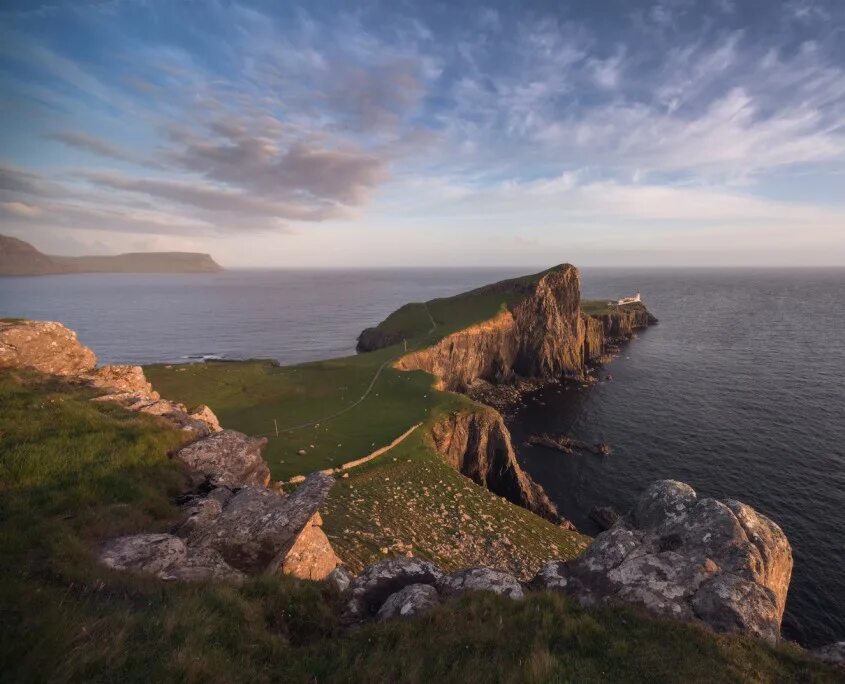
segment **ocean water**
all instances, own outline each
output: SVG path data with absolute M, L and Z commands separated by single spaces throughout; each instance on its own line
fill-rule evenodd
M 586 297 L 615 297 L 639 291 L 661 324 L 642 332 L 600 375 L 612 374 L 613 380 L 579 391 L 544 390 L 509 421 L 524 467 L 544 486 L 566 516 L 587 532 L 597 531 L 587 515 L 592 505 L 611 505 L 624 512 L 641 489 L 656 478 L 673 478 L 688 482 L 704 495 L 742 499 L 781 524 L 793 545 L 795 565 L 784 624 L 785 635 L 809 646 L 845 638 L 845 303 L 845 270 L 649 270 L 583 269 L 582 288 Z M 234 358 L 265 357 L 293 363 L 353 353 L 357 333 L 404 303 L 448 295 L 530 271 L 524 268 L 316 271 L 232 271 L 219 274 L 183 275 L 97 274 L 0 279 L 0 315 L 58 320 L 78 331 L 81 340 L 95 350 L 102 362 L 126 363 L 173 362 L 207 355 Z M 610 444 L 611 456 L 571 455 L 521 445 L 530 433 L 563 431 L 579 439 Z

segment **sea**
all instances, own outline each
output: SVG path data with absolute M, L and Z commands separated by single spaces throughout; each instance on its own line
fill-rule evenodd
M 661 323 L 639 333 L 598 375 L 602 381 L 586 389 L 549 388 L 534 394 L 509 422 L 523 467 L 544 487 L 566 517 L 587 533 L 599 532 L 587 515 L 594 505 L 609 505 L 624 512 L 643 488 L 655 479 L 670 478 L 688 482 L 703 495 L 734 498 L 747 502 L 779 523 L 792 543 L 795 561 L 783 628 L 786 637 L 810 647 L 845 638 L 845 269 L 614 269 L 586 268 L 581 270 L 584 297 L 613 299 L 638 292 Z M 205 358 L 272 358 L 287 364 L 351 354 L 361 328 L 377 323 L 401 304 L 454 294 L 533 270 L 520 268 L 361 270 L 232 270 L 217 274 L 175 275 L 103 274 L 0 278 L 0 316 L 57 320 L 76 330 L 104 364 L 199 361 Z M 577 440 L 609 444 L 611 455 L 565 454 L 523 444 L 528 435 L 542 432 L 566 433 Z

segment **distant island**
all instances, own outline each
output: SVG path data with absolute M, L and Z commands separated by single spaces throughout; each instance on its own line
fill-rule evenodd
M 22 240 L 8 236 L 0 235 L 0 275 L 13 276 L 27 276 L 82 273 L 208 273 L 219 272 L 224 269 L 207 254 L 186 252 L 143 252 L 101 256 L 82 256 L 76 257 L 48 255 L 41 252 L 32 245 Z

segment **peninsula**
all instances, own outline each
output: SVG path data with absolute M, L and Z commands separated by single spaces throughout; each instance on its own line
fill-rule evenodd
M 13 237 L 0 235 L 0 276 L 28 276 L 85 273 L 212 273 L 224 270 L 208 254 L 184 252 L 142 252 L 100 256 L 57 256 L 44 254 L 27 242 Z

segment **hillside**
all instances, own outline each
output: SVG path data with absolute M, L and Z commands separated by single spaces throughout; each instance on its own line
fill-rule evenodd
M 95 549 L 103 536 L 169 527 L 180 514 L 172 496 L 183 486 L 185 471 L 166 455 L 186 438 L 154 417 L 131 413 L 113 405 L 89 401 L 93 392 L 45 375 L 0 370 L 2 457 L 0 461 L 0 515 L 5 524 L 0 546 L 5 561 L 0 568 L 0 663 L 5 681 L 130 682 L 171 681 L 196 682 L 316 682 L 661 681 L 714 682 L 836 682 L 837 674 L 791 645 L 772 647 L 750 637 L 714 634 L 693 626 L 651 618 L 625 607 L 584 610 L 557 593 L 536 592 L 517 603 L 503 597 L 479 593 L 446 603 L 420 619 L 346 628 L 339 619 L 337 596 L 326 585 L 275 575 L 253 579 L 242 584 L 162 582 L 108 570 L 95 561 Z
M 74 257 L 45 255 L 27 242 L 11 237 L 0 235 L 0 275 L 43 275 L 81 273 L 210 273 L 224 270 L 208 254 L 182 252 L 152 252 L 130 253 L 106 256 L 84 256 Z

